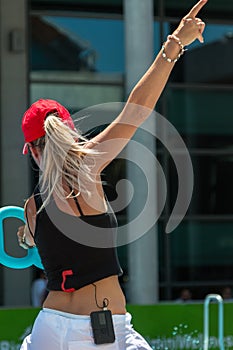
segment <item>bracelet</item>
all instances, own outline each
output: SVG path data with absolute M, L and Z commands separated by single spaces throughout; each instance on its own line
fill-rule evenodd
M 185 53 L 183 52 L 187 50 L 184 49 L 184 45 L 181 42 L 179 38 L 174 35 L 170 35 L 167 37 L 167 41 L 169 41 L 173 40 L 180 46 L 180 50 L 176 58 L 174 59 L 170 59 L 172 58 L 167 57 L 165 50 L 165 45 L 166 41 L 162 46 L 162 56 L 165 60 L 166 61 L 170 63 L 174 63 L 178 61 L 178 59 Z
M 173 40 L 180 46 L 181 50 L 184 50 L 184 46 L 180 40 L 176 35 L 172 34 L 173 35 L 168 35 L 167 39 L 168 41 Z
M 30 249 L 36 246 L 33 245 L 29 245 L 26 241 L 26 238 L 25 233 L 22 237 L 20 244 L 21 247 L 25 249 Z

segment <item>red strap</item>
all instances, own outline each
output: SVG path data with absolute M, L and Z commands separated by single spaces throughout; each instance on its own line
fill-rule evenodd
M 63 291 L 67 292 L 71 292 L 75 291 L 75 288 L 70 288 L 66 289 L 65 287 L 66 277 L 72 275 L 73 275 L 73 271 L 71 270 L 64 270 L 62 273 L 62 282 L 61 287 Z

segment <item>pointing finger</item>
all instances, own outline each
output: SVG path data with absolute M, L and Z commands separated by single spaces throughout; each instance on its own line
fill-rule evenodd
M 193 7 L 190 11 L 186 17 L 190 17 L 195 18 L 204 5 L 206 4 L 208 0 L 200 0 L 197 4 L 193 6 Z

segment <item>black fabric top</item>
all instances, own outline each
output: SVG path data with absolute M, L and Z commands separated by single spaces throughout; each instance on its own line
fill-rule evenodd
M 37 214 L 34 238 L 38 251 L 48 279 L 47 290 L 61 290 L 69 292 L 79 289 L 98 280 L 114 275 L 120 275 L 122 272 L 117 255 L 116 247 L 117 223 L 116 217 L 109 204 L 107 213 L 95 215 L 87 215 L 75 216 L 66 213 L 58 209 L 54 200 L 51 200 L 50 203 Z M 37 212 L 42 205 L 42 197 L 37 187 L 34 194 Z

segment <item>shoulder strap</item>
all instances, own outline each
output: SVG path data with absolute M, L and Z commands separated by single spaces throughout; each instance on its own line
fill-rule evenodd
M 80 214 L 80 215 L 84 216 L 83 212 L 76 196 L 73 197 L 77 207 Z M 69 188 L 72 194 L 74 192 L 72 188 L 71 187 L 70 185 Z
M 41 197 L 41 195 L 39 190 L 39 186 L 38 184 L 35 188 L 34 193 L 33 191 L 34 197 L 34 198 L 36 206 L 36 210 L 38 211 L 41 207 L 43 205 L 43 201 Z
M 27 210 L 27 205 L 30 198 L 25 202 L 24 209 L 24 211 L 26 219 L 26 221 L 29 232 L 33 239 L 34 239 L 34 234 L 31 229 L 29 224 Z
M 75 195 L 74 199 L 77 207 L 81 215 L 84 216 L 83 212 L 80 205 L 76 196 Z

